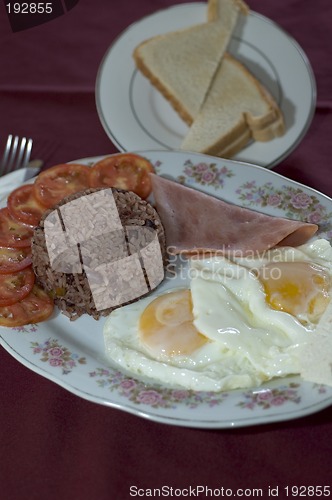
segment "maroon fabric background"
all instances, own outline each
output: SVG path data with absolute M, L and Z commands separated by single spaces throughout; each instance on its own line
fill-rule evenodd
M 122 412 L 85 401 L 27 369 L 1 348 L 0 353 L 0 494 L 2 499 L 47 500 L 102 500 L 130 498 L 129 487 L 153 488 L 165 485 L 177 488 L 202 485 L 212 488 L 264 488 L 290 485 L 331 485 L 332 427 L 332 407 L 305 418 L 282 423 L 232 430 L 199 430 L 173 427 L 148 421 Z M 81 0 L 67 14 L 48 23 L 12 34 L 3 3 L 0 7 L 0 149 L 8 134 L 30 134 L 34 139 L 34 157 L 44 158 L 46 168 L 55 164 L 84 157 L 116 152 L 100 124 L 96 110 L 94 96 L 95 77 L 101 60 L 109 45 L 126 26 L 145 15 L 174 4 L 175 0 L 130 0 L 126 2 Z M 311 126 L 306 136 L 294 152 L 274 170 L 301 182 L 332 196 L 331 162 L 332 110 L 332 45 L 330 33 L 332 14 L 332 0 L 305 1 L 301 0 L 251 0 L 250 7 L 274 20 L 298 41 L 305 51 L 314 69 L 318 91 L 317 109 Z

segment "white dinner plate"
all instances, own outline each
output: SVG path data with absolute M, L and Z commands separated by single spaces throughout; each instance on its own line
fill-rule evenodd
M 1 345 L 20 362 L 32 370 L 60 385 L 69 391 L 87 400 L 129 412 L 155 421 L 182 426 L 206 428 L 227 428 L 254 425 L 292 419 L 316 412 L 332 404 L 332 387 L 306 382 L 297 377 L 277 379 L 257 388 L 216 393 L 175 390 L 156 383 L 145 384 L 114 367 L 105 356 L 103 329 L 105 318 L 95 321 L 86 315 L 73 322 L 56 310 L 54 317 L 43 323 L 14 328 L 0 328 Z M 323 194 L 288 179 L 265 168 L 193 153 L 158 151 L 140 151 L 139 153 L 152 161 L 158 174 L 165 174 L 186 184 L 233 203 L 269 214 L 314 222 L 320 225 L 319 236 L 332 240 L 332 200 Z M 77 162 L 92 165 L 98 158 L 88 158 Z
M 206 3 L 191 3 L 177 5 L 155 13 L 129 26 L 112 44 L 102 60 L 96 80 L 96 105 L 102 125 L 113 143 L 122 151 L 145 149 L 155 149 L 178 150 L 187 130 L 187 126 L 164 98 L 135 67 L 132 55 L 134 49 L 141 41 L 158 34 L 175 30 L 204 21 L 206 16 Z M 316 104 L 316 87 L 314 75 L 308 59 L 298 43 L 271 20 L 253 11 L 239 24 L 233 34 L 228 50 L 246 65 L 266 87 L 275 98 L 285 116 L 286 132 L 284 136 L 265 143 L 253 142 L 236 155 L 233 159 L 271 168 L 280 162 L 291 153 L 303 138 L 311 122 Z

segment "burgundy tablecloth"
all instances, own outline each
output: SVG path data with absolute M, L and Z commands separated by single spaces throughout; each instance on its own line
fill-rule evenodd
M 279 498 L 287 498 L 285 486 L 299 485 L 331 486 L 332 420 L 332 407 L 310 416 L 287 422 L 230 430 L 207 430 L 182 428 L 151 422 L 132 415 L 83 400 L 26 368 L 1 348 L 0 353 L 0 495 L 2 499 L 43 500 L 105 500 L 130 498 L 130 485 L 141 489 L 167 486 L 170 497 L 171 488 L 187 488 L 201 485 L 211 488 L 263 488 L 267 499 L 269 487 L 279 487 Z M 94 96 L 95 77 L 101 60 L 109 45 L 126 26 L 145 15 L 174 4 L 175 0 L 130 0 L 126 2 L 81 0 L 62 17 L 25 31 L 12 32 L 3 5 L 0 10 L 0 144 L 11 133 L 31 136 L 35 139 L 34 156 L 44 158 L 46 168 L 58 163 L 84 157 L 116 152 L 116 148 L 107 137 L 98 119 Z M 293 153 L 276 167 L 276 171 L 332 196 L 331 162 L 332 110 L 332 45 L 330 31 L 332 12 L 332 0 L 264 0 L 251 0 L 250 5 L 252 9 L 275 20 L 301 44 L 311 62 L 317 81 L 318 95 L 316 112 L 308 133 Z

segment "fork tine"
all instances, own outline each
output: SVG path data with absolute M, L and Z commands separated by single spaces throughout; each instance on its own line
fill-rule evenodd
M 13 141 L 11 145 L 10 153 L 9 158 L 5 166 L 4 171 L 3 173 L 7 173 L 12 171 L 13 163 L 14 165 L 15 157 L 17 152 L 19 137 L 17 136 L 15 136 Z
M 4 153 L 1 161 L 0 170 L 0 174 L 1 176 L 4 172 L 5 171 L 8 160 L 10 150 L 13 137 L 10 133 L 8 136 L 6 144 Z
M 17 156 L 16 155 L 16 160 L 14 168 L 14 170 L 18 169 L 21 163 L 22 159 L 24 155 L 26 143 L 27 140 L 24 136 L 21 140 L 20 145 Z
M 25 152 L 23 157 L 22 168 L 25 168 L 27 165 L 30 159 L 33 144 L 33 140 L 30 138 L 29 138 L 26 145 Z
M 26 137 L 20 138 L 16 136 L 9 135 L 7 141 L 3 157 L 0 166 L 0 177 L 14 170 L 26 167 L 29 161 L 32 149 L 33 141 L 31 138 L 27 139 Z

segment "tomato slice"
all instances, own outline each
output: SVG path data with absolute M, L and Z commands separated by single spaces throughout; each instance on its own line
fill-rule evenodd
M 31 266 L 19 271 L 13 273 L 0 275 L 0 306 L 8 306 L 13 304 L 21 300 L 29 294 L 33 287 L 35 280 L 35 276 Z
M 61 201 L 65 197 L 69 195 L 83 190 L 89 187 L 89 176 L 90 168 L 84 165 L 76 164 L 61 164 L 52 167 L 40 173 L 37 177 L 34 184 L 34 193 L 36 198 L 41 204 L 47 208 L 50 208 Z
M 17 248 L 28 247 L 31 245 L 31 240 L 33 233 L 33 229 L 29 226 L 14 219 L 10 215 L 7 207 L 0 209 L 0 246 L 5 247 Z
M 0 247 L 0 274 L 4 274 L 16 272 L 23 269 L 27 267 L 31 264 L 31 250 L 29 247 L 23 248 L 16 248 Z
M 54 308 L 54 303 L 47 293 L 37 285 L 34 285 L 30 293 L 20 302 L 9 306 L 0 307 L 0 326 L 12 327 L 21 326 L 33 323 L 44 321 L 50 317 Z
M 115 187 L 121 189 L 132 191 L 144 199 L 148 197 L 152 190 L 152 186 L 149 174 L 155 172 L 152 164 L 146 159 L 138 155 L 130 153 L 121 154 L 110 156 L 96 163 L 90 170 L 90 174 L 89 179 L 91 187 Z
M 45 206 L 38 202 L 35 196 L 33 183 L 19 187 L 10 194 L 7 201 L 7 207 L 10 214 L 13 218 L 19 221 L 32 226 L 38 225 L 42 215 L 46 211 Z

